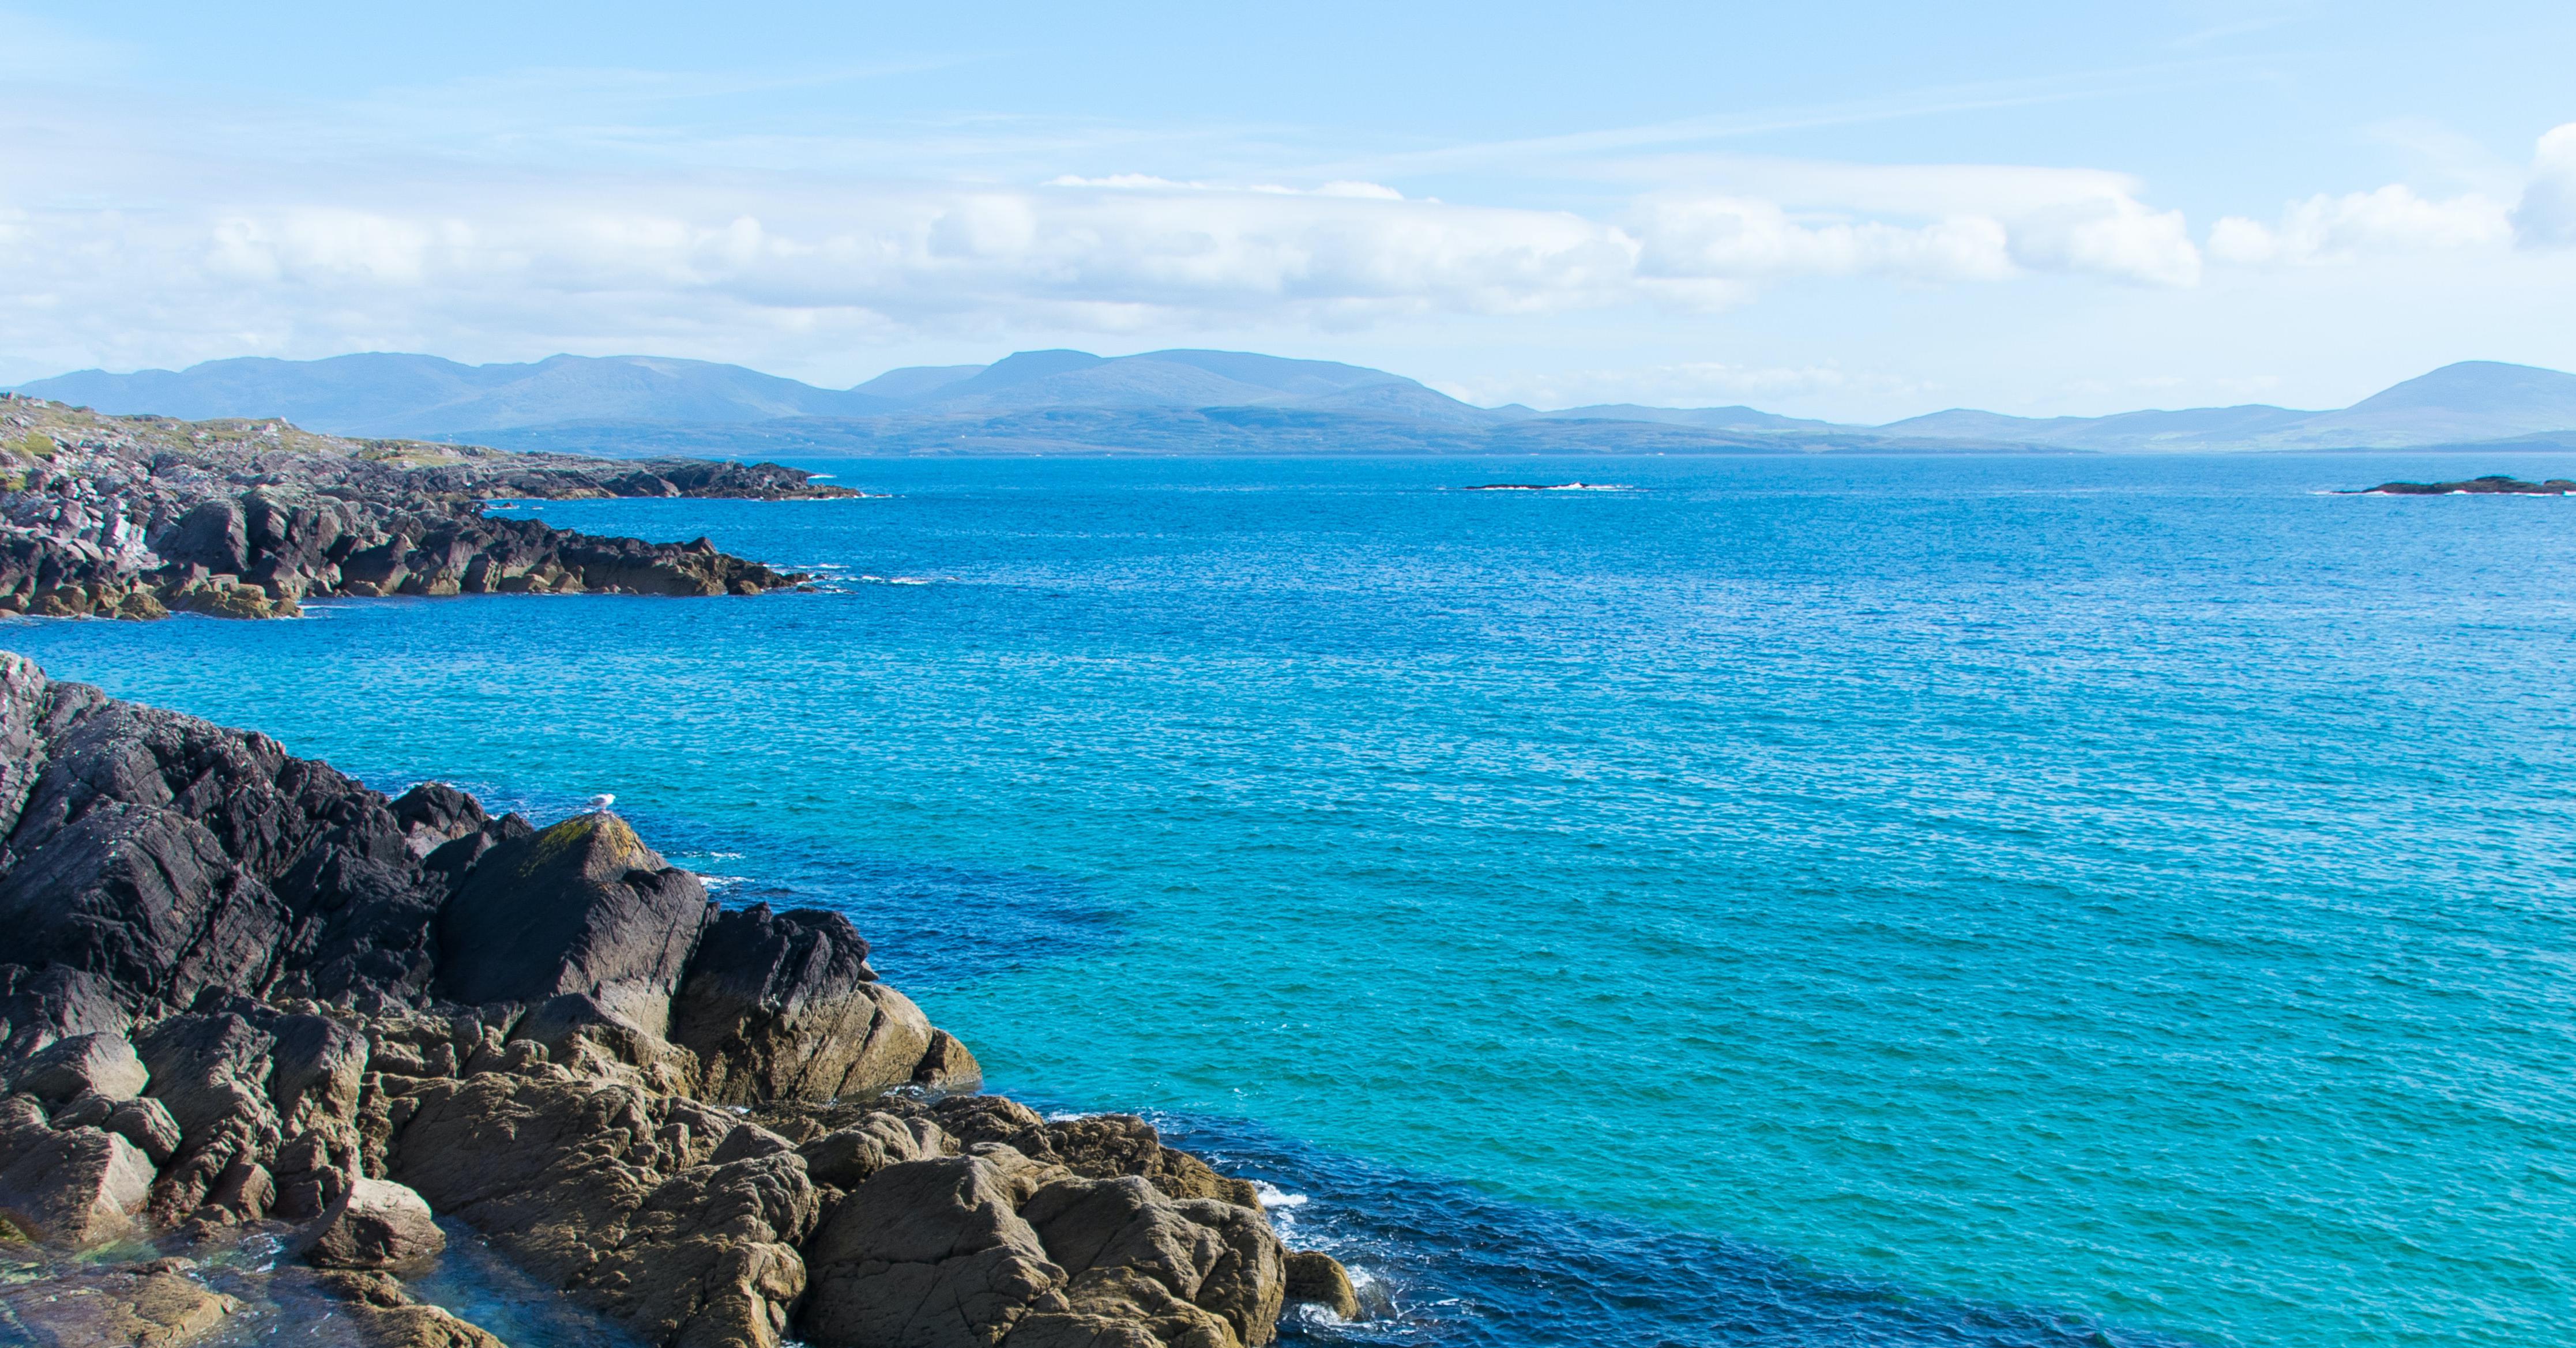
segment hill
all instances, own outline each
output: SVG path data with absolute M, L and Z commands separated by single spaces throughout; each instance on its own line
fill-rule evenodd
M 2461 362 L 2395 386 L 2348 408 L 2320 412 L 2256 405 L 2037 419 L 1959 408 L 1870 428 L 1789 417 L 1740 406 L 1677 408 L 1609 403 L 1554 410 L 1476 407 L 1397 374 L 1360 366 L 1241 352 L 1177 349 L 1114 357 L 1063 349 L 1019 352 L 991 364 L 898 368 L 850 389 L 828 389 L 721 363 L 640 356 L 556 357 L 532 363 L 470 366 L 425 355 L 370 353 L 306 362 L 251 358 L 119 375 L 93 370 L 32 382 L 17 391 L 121 414 L 283 419 L 335 434 L 401 437 L 613 456 L 652 454 L 1186 453 L 1761 452 L 2213 451 L 2554 445 L 2576 439 L 2576 374 L 2491 362 Z

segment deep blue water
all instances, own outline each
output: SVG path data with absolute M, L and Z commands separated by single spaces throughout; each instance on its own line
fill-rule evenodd
M 947 461 L 831 465 L 887 500 L 551 503 L 542 518 L 837 569 L 828 593 L 733 600 L 546 598 L 334 602 L 297 624 L 12 622 L 0 642 L 112 691 L 263 729 L 389 789 L 440 776 L 548 818 L 597 790 L 730 898 L 840 904 L 878 944 L 878 966 L 977 1049 L 998 1085 L 1070 1108 L 1134 1108 L 1306 1202 L 1281 1209 L 1297 1238 L 1344 1252 L 1395 1309 L 1385 1321 L 1297 1332 L 1346 1343 L 2546 1345 L 2576 1341 L 2576 1041 L 2575 500 L 2333 496 L 2387 477 L 2563 470 L 2564 462 L 2260 455 L 2242 458 Z M 1578 477 L 1632 491 L 1475 494 L 1460 484 Z

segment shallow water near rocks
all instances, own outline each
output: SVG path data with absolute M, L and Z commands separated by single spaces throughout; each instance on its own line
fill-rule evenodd
M 828 593 L 712 602 L 607 597 L 325 602 L 308 622 L 9 622 L 0 643 L 110 691 L 261 729 L 387 789 L 438 776 L 550 818 L 597 790 L 730 901 L 842 905 L 878 945 L 877 966 L 977 1049 L 997 1085 L 1078 1109 L 1142 1109 L 1292 1196 L 1296 1237 L 1348 1252 L 1400 1314 L 1290 1332 L 1336 1343 L 2545 1345 L 2575 1341 L 2576 804 L 2576 500 L 2325 495 L 2389 478 L 2563 470 L 2546 458 L 2174 458 L 860 462 L 826 469 L 887 499 L 806 503 L 643 501 L 544 504 L 551 521 L 835 569 Z M 1631 492 L 1462 492 L 1463 484 L 1580 479 Z

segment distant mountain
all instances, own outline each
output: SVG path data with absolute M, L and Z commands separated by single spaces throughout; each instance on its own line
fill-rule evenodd
M 124 376 L 89 370 L 19 386 L 20 392 L 119 414 L 154 413 L 188 419 L 278 417 L 311 430 L 334 434 L 440 439 L 468 438 L 485 431 L 603 417 L 680 422 L 740 422 L 799 415 L 859 415 L 896 409 L 900 402 L 853 391 L 834 392 L 726 364 L 637 356 L 590 358 L 560 355 L 531 364 L 465 365 L 425 355 L 366 353 L 305 362 L 252 357 L 208 362 L 177 372 L 147 370 Z
M 2029 419 L 1958 408 L 1881 426 L 1879 432 L 1933 439 L 2004 440 L 2063 448 L 2108 451 L 2448 447 L 2558 432 L 2576 433 L 2576 374 L 2494 362 L 2473 361 L 2453 364 L 2399 384 L 2342 410 L 2315 412 L 2260 405 L 2125 413 L 2096 418 Z
M 1472 406 L 1402 376 L 1350 364 L 1183 348 L 1112 358 L 1074 350 L 1021 351 L 992 364 L 897 368 L 849 390 L 830 390 L 721 363 L 636 356 L 551 358 L 533 363 L 469 366 L 431 356 L 373 353 L 302 362 L 251 357 L 121 375 L 89 370 L 23 385 L 16 391 L 119 413 L 152 412 L 192 419 L 276 417 L 331 434 L 390 436 L 615 455 L 1003 452 L 1530 452 L 1538 449 L 1641 453 L 1786 452 L 2186 451 L 2576 444 L 2576 374 L 2490 362 L 2455 363 L 2336 411 L 2305 411 L 2260 405 L 2036 419 L 1958 408 L 1872 428 L 1793 418 L 1744 407 L 1666 408 L 1614 403 L 1546 411 Z

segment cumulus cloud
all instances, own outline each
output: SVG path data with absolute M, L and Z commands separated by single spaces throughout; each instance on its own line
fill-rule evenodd
M 2576 122 L 2551 129 L 2538 142 L 2530 181 L 2511 217 L 2516 240 L 2528 247 L 2576 247 Z
M 2511 240 L 2513 231 L 2505 204 L 2475 193 L 2440 200 L 2423 197 L 2404 185 L 2391 184 L 2369 192 L 2314 196 L 2291 205 L 2276 224 L 2235 216 L 2222 218 L 2212 228 L 2208 244 L 2211 257 L 2233 264 L 2310 266 L 2354 263 L 2369 257 L 2403 253 L 2494 247 Z
M 1109 332 L 1261 324 L 1345 328 L 1409 316 L 1555 313 L 1640 303 L 1705 310 L 1743 302 L 1765 286 L 1810 277 L 1884 277 L 1928 284 L 1985 283 L 2050 272 L 2156 285 L 2191 285 L 2199 260 L 2176 215 L 2155 212 L 2121 190 L 2007 199 L 1999 210 L 1889 219 L 1856 209 L 1790 209 L 1760 198 L 1681 193 L 1646 196 L 1616 218 L 1412 198 L 1376 182 L 1229 186 L 1123 175 L 1056 178 L 1038 186 L 734 183 L 688 185 L 563 181 L 486 194 L 418 188 L 345 200 L 148 211 L 16 210 L 0 218 L 0 302 L 60 316 L 56 334 L 91 347 L 154 340 L 175 352 L 310 349 L 402 342 L 443 320 L 513 326 L 541 315 L 545 334 L 626 333 L 629 343 L 694 323 L 884 335 L 1016 327 Z

